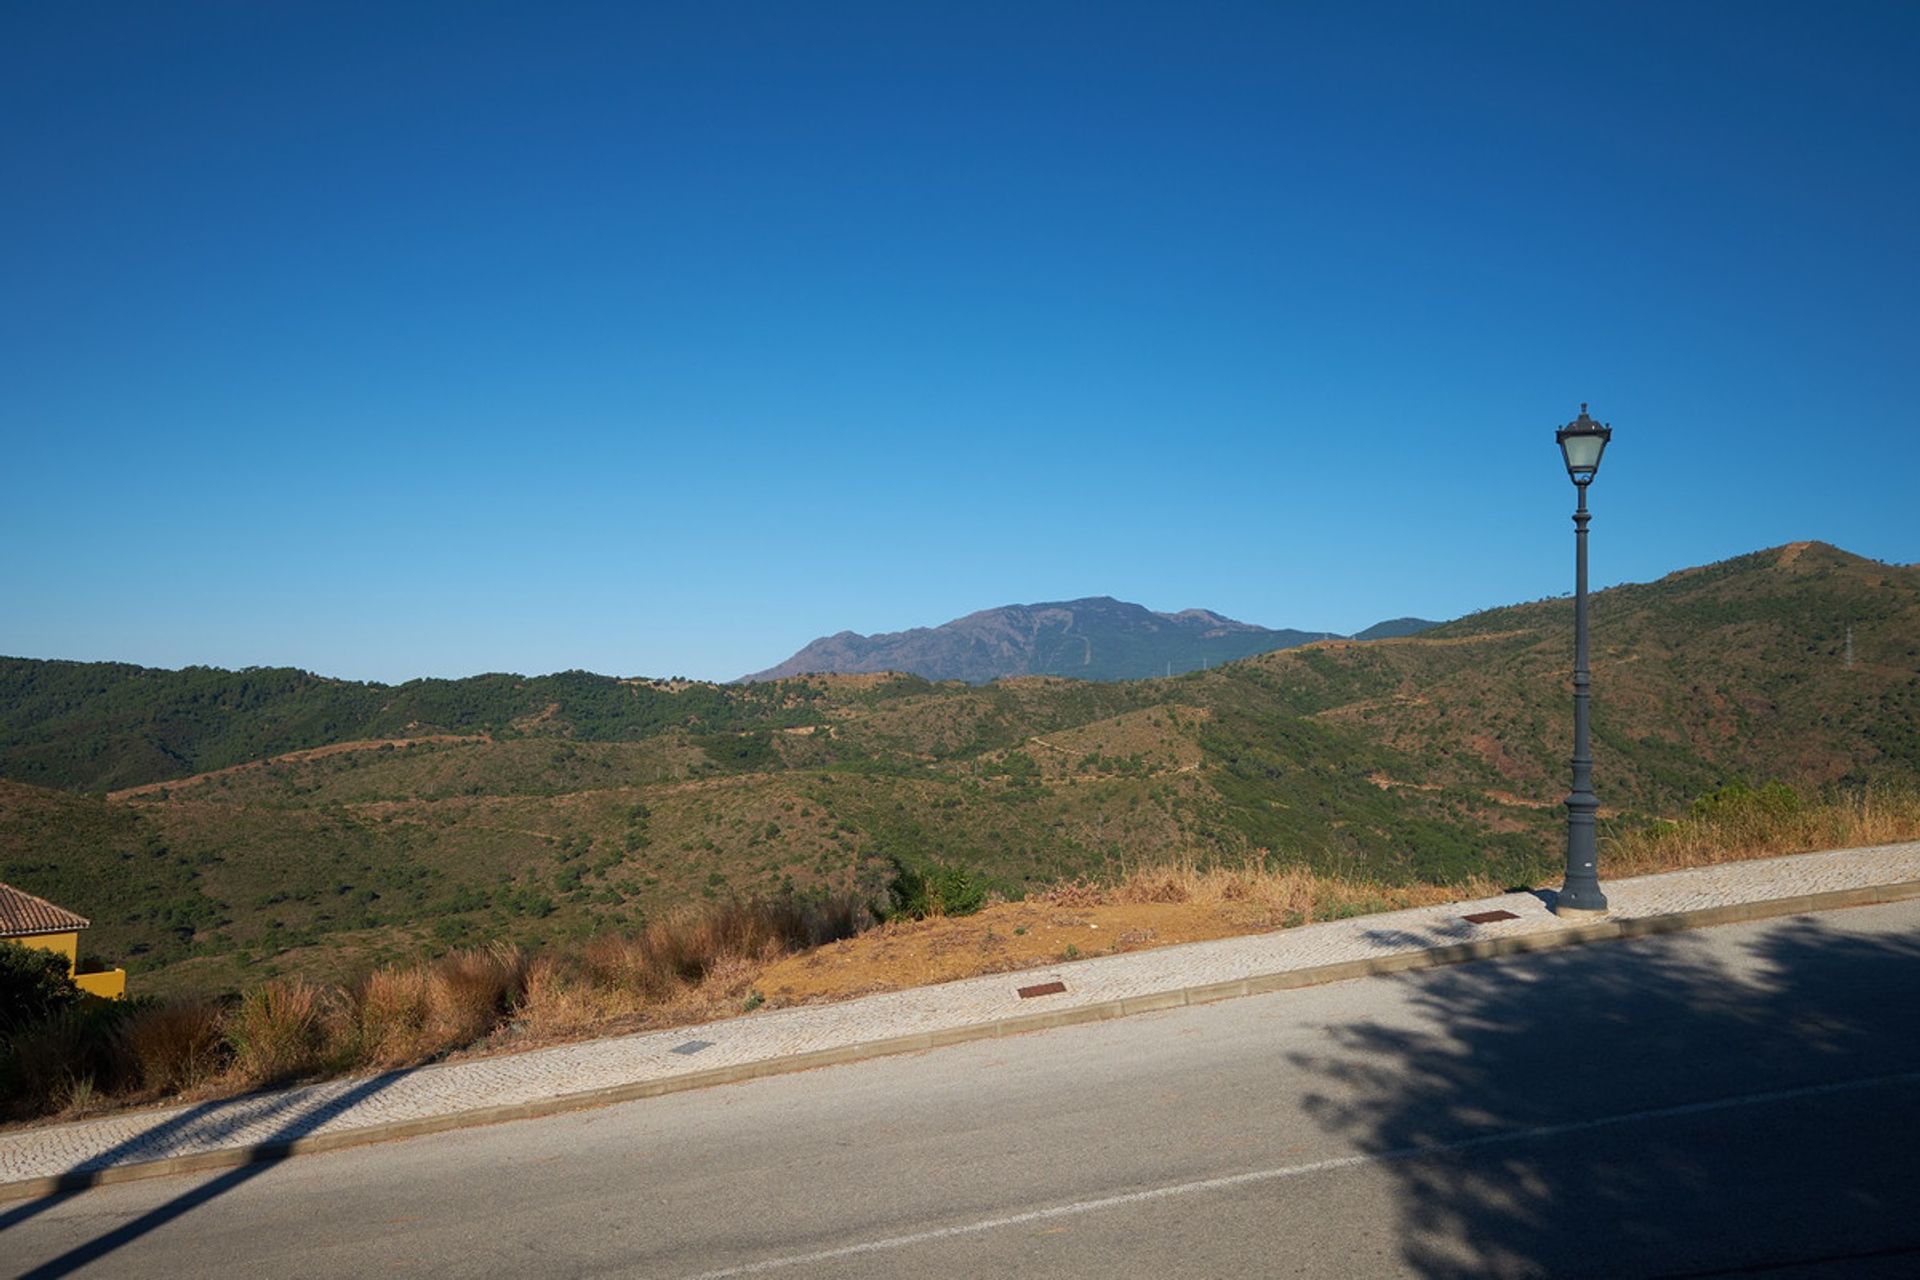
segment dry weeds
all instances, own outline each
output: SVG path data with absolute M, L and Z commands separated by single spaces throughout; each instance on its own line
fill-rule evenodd
M 1262 850 L 1238 864 L 1222 864 L 1185 857 L 1170 863 L 1128 866 L 1109 884 L 1083 880 L 1065 883 L 1035 895 L 1037 900 L 1067 907 L 1170 903 L 1197 904 L 1213 907 L 1239 920 L 1273 925 L 1292 925 L 1494 894 L 1501 891 L 1491 880 L 1476 878 L 1449 885 L 1392 886 L 1360 878 L 1329 876 L 1298 864 L 1273 865 Z
M 1688 817 L 1636 830 L 1608 834 L 1602 842 L 1602 863 L 1605 873 L 1619 878 L 1817 850 L 1872 846 L 1920 839 L 1920 787 L 1878 786 L 1837 798 L 1811 802 L 1774 783 L 1756 790 L 1730 788 L 1698 803 Z
M 215 1096 L 332 1071 L 413 1066 L 462 1051 L 563 1041 L 638 1027 L 664 1027 L 708 1020 L 755 1007 L 782 976 L 805 972 L 814 982 L 792 998 L 832 998 L 1092 954 L 1141 948 L 1498 894 L 1503 886 L 1480 877 L 1445 885 L 1397 886 L 1276 864 L 1262 852 L 1235 865 L 1184 858 L 1123 868 L 1107 882 L 1071 881 L 970 917 L 891 922 L 876 929 L 862 903 L 731 902 L 657 921 L 635 936 L 605 935 L 531 958 L 504 944 L 451 954 L 431 963 L 383 967 L 342 988 L 297 979 L 269 981 L 227 1008 L 207 1001 L 169 1003 L 132 1012 L 110 1038 L 68 1015 L 13 1040 L 17 1112 L 81 1112 L 167 1093 Z M 1753 790 L 1736 786 L 1706 798 L 1681 820 L 1606 835 L 1602 850 L 1604 874 L 1621 877 L 1804 851 L 1920 840 L 1920 788 L 1882 788 L 1816 803 L 1777 785 Z
M 227 1036 L 234 1049 L 234 1072 L 242 1086 L 255 1087 L 277 1083 L 314 1073 L 326 1063 L 328 1043 L 328 1003 L 325 990 L 302 979 L 276 979 L 246 994 L 227 1020 Z
M 430 1027 L 440 1050 L 470 1043 L 486 1035 L 524 992 L 527 962 L 517 946 L 497 942 L 484 948 L 455 952 L 433 963 L 429 972 Z
M 646 1007 L 646 998 L 639 988 L 617 976 L 610 980 L 603 976 L 607 971 L 568 962 L 566 957 L 551 954 L 538 957 L 529 966 L 525 991 L 516 1012 L 516 1023 L 521 1035 L 535 1044 L 572 1039 L 637 1015 Z M 600 938 L 589 946 L 605 951 Z
M 142 1087 L 163 1094 L 189 1092 L 206 1084 L 225 1070 L 227 1055 L 224 1025 L 225 1012 L 217 1002 L 198 998 L 172 1001 L 141 1010 L 130 1016 L 121 1033 L 122 1042 Z

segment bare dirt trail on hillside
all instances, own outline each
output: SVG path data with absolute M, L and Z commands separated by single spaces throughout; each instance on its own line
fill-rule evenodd
M 420 744 L 491 743 L 491 734 L 482 733 L 473 735 L 437 734 L 412 737 L 352 741 L 290 752 L 181 778 L 165 780 L 109 792 L 106 798 L 111 801 L 123 801 L 174 789 L 196 786 L 218 778 L 263 768 L 275 764 L 304 762 L 335 755 L 386 748 L 405 748 Z

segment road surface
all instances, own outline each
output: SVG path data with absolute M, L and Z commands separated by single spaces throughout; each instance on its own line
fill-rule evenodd
M 30 1275 L 173 1276 L 1154 1276 L 1623 1275 L 1920 1276 L 1920 903 L 1905 903 L 1596 946 L 1252 998 L 212 1174 L 126 1184 L 0 1209 L 0 1271 Z

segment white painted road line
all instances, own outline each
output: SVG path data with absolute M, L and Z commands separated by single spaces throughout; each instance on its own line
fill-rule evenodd
M 697 1274 L 687 1280 L 721 1280 L 911 1247 L 916 1245 L 1181 1196 L 1211 1192 L 1337 1170 L 1473 1150 L 1498 1145 L 1553 1138 L 1605 1128 L 1892 1086 L 1920 1084 L 1919 1071 L 1751 1094 L 1486 1135 L 1371 1154 L 1360 1154 L 1188 1182 L 1064 1204 L 1027 1212 L 801 1254 L 794 1254 Z

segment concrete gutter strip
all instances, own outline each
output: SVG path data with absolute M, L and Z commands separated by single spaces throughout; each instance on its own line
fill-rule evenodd
M 227 1168 L 482 1125 L 533 1118 L 845 1063 L 1230 999 L 1380 975 L 1416 971 L 1506 955 L 1553 950 L 1619 938 L 1634 938 L 1790 915 L 1920 898 L 1920 879 L 1726 903 L 1656 915 L 1603 920 L 1567 928 L 1499 935 L 1370 957 L 1279 970 L 1227 981 L 1180 987 L 758 1059 L 504 1105 L 471 1108 L 277 1141 L 228 1147 L 0 1183 L 0 1201 L 36 1198 L 132 1180 Z

